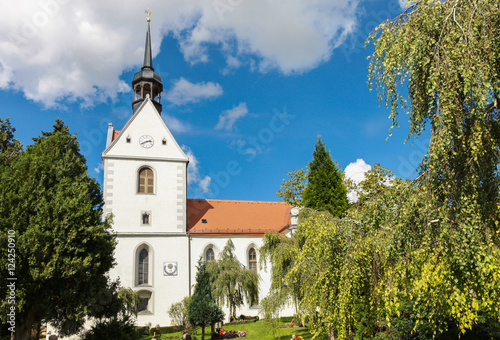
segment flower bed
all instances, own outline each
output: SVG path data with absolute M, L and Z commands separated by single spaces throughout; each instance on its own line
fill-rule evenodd
M 230 331 L 223 329 L 222 328 L 219 332 L 219 338 L 227 339 L 228 338 L 241 338 L 246 337 L 247 333 L 246 331 L 236 331 L 230 330 Z

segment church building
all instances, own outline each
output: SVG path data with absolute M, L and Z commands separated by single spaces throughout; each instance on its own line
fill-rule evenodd
M 152 59 L 149 19 L 143 66 L 135 75 L 132 81 L 134 95 L 130 120 L 118 131 L 109 123 L 106 147 L 102 154 L 104 169 L 104 214 L 112 213 L 114 217 L 113 228 L 117 238 L 115 256 L 117 264 L 110 272 L 111 279 L 119 278 L 123 287 L 130 287 L 144 299 L 137 320 L 138 325 L 171 325 L 167 311 L 171 305 L 192 294 L 195 282 L 197 260 L 201 257 L 206 261 L 216 260 L 229 239 L 234 243 L 236 256 L 243 265 L 258 272 L 261 279 L 259 286 L 259 301 L 268 295 L 270 284 L 270 272 L 258 269 L 258 250 L 262 243 L 262 236 L 268 231 L 290 233 L 296 227 L 297 209 L 283 202 L 242 201 L 187 198 L 187 171 L 189 160 L 162 119 L 161 95 L 163 90 L 161 77 L 154 71 Z M 245 305 L 237 309 L 237 314 L 258 315 L 260 306 Z M 295 312 L 291 309 L 282 313 L 291 315 Z M 227 319 L 230 310 L 224 307 Z

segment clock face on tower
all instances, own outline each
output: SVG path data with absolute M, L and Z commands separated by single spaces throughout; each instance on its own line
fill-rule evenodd
M 144 135 L 140 137 L 139 142 L 141 146 L 145 148 L 149 148 L 153 146 L 154 142 L 154 140 L 151 136 L 147 135 Z

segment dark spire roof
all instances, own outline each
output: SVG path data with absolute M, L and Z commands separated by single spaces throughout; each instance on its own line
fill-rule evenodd
M 152 57 L 151 46 L 150 27 L 150 22 L 148 22 L 148 28 L 146 38 L 145 50 L 144 59 L 144 63 L 143 68 L 147 67 L 152 69 L 153 71 Z
M 152 59 L 151 42 L 150 28 L 150 24 L 148 21 L 148 30 L 146 35 L 146 39 L 144 57 L 144 64 L 140 71 L 135 74 L 132 83 L 134 85 L 138 82 L 142 80 L 147 81 L 152 81 L 158 83 L 157 85 L 160 89 L 160 93 L 163 88 L 161 81 L 161 76 L 154 71 Z

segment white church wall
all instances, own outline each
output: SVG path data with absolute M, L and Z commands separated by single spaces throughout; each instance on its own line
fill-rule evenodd
M 257 252 L 257 261 L 258 267 L 257 271 L 260 277 L 259 288 L 259 301 L 263 299 L 268 295 L 271 283 L 270 264 L 267 264 L 267 270 L 263 268 L 261 269 L 259 263 L 260 259 L 259 250 L 262 244 L 262 236 L 258 235 L 231 235 L 215 236 L 209 235 L 205 236 L 191 235 L 191 282 L 193 287 L 196 282 L 197 262 L 200 256 L 205 257 L 206 250 L 211 247 L 214 249 L 216 260 L 230 238 L 235 246 L 235 254 L 242 264 L 248 267 L 248 253 L 251 247 L 254 247 Z M 260 316 L 260 306 L 252 306 L 245 304 L 236 309 L 237 316 L 241 315 Z M 294 308 L 287 307 L 281 311 L 281 315 L 294 315 Z M 227 321 L 230 314 L 227 306 L 223 306 Z
M 123 159 L 104 159 L 105 174 L 104 193 L 106 205 L 105 213 L 114 213 L 114 230 L 119 232 L 138 233 L 152 232 L 159 233 L 185 233 L 186 209 L 186 164 L 181 162 Z M 154 194 L 138 193 L 138 184 L 139 170 L 145 167 L 152 168 L 154 175 Z M 142 213 L 150 213 L 150 224 L 145 226 L 142 222 Z
M 121 131 L 120 135 L 113 142 L 111 147 L 107 147 L 103 155 L 110 157 L 124 157 L 146 159 L 162 159 L 188 161 L 187 157 L 175 140 L 168 128 L 165 124 L 160 115 L 153 106 L 152 102 L 148 99 L 144 104 L 143 108 L 134 115 L 130 119 Z M 153 144 L 150 148 L 141 146 L 140 141 L 141 136 L 148 136 L 153 138 Z
M 151 294 L 147 312 L 140 312 L 137 319 L 137 325 L 142 326 L 149 324 L 153 326 L 159 325 L 163 326 L 170 325 L 170 320 L 167 312 L 172 304 L 179 301 L 185 296 L 189 296 L 189 273 L 187 236 L 178 236 L 158 237 L 144 235 L 140 237 L 118 237 L 118 243 L 114 253 L 120 264 L 110 271 L 110 278 L 120 278 L 122 287 L 129 287 L 138 292 Z M 147 284 L 138 285 L 138 252 L 144 245 L 149 252 L 149 279 Z M 175 264 L 177 270 L 169 275 L 164 270 L 165 264 Z

